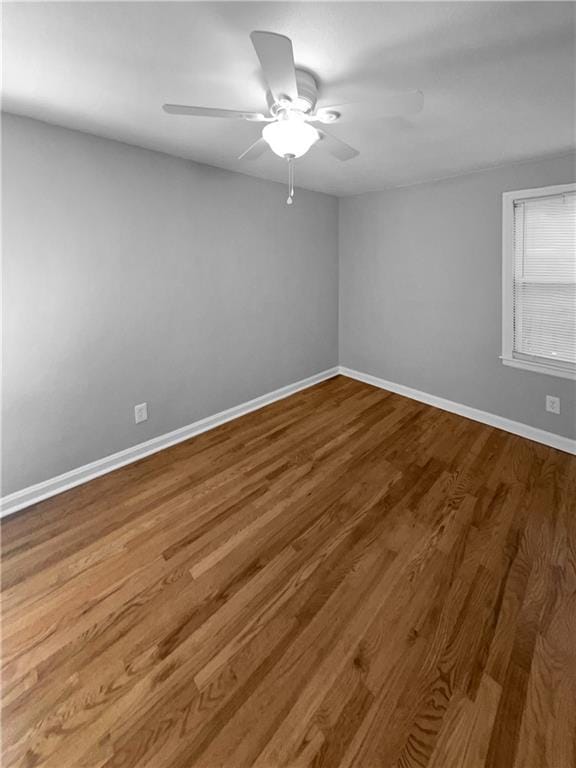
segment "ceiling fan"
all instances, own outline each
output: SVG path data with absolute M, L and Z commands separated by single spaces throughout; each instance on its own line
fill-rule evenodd
M 270 148 L 277 155 L 287 160 L 289 167 L 289 196 L 287 202 L 291 205 L 293 197 L 293 160 L 304 155 L 315 143 L 342 162 L 356 157 L 359 153 L 356 149 L 311 123 L 328 124 L 336 122 L 341 116 L 341 111 L 347 105 L 340 105 L 317 108 L 319 88 L 316 78 L 308 71 L 295 67 L 291 40 L 283 35 L 265 31 L 253 31 L 250 36 L 260 62 L 267 88 L 266 98 L 269 114 L 205 107 L 170 104 L 163 104 L 164 111 L 170 114 L 191 116 L 235 119 L 266 123 L 259 138 L 239 156 L 239 160 L 255 160 Z M 377 98 L 373 106 L 375 115 L 407 115 L 419 112 L 423 104 L 423 94 L 419 91 L 387 93 Z

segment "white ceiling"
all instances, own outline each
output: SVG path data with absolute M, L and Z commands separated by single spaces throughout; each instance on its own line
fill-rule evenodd
M 425 95 L 424 112 L 410 119 L 344 120 L 328 129 L 360 150 L 360 156 L 344 164 L 314 148 L 296 164 L 296 185 L 340 195 L 397 186 L 532 157 L 570 151 L 575 146 L 575 79 L 574 4 L 563 2 L 291 2 L 110 2 L 5 3 L 3 11 L 4 109 L 10 111 L 260 177 L 284 181 L 286 166 L 271 152 L 251 164 L 235 158 L 260 135 L 258 124 L 171 116 L 161 112 L 162 103 L 171 102 L 253 110 L 266 109 L 257 60 L 248 35 L 255 28 L 286 34 L 293 39 L 296 63 L 315 72 L 321 84 L 320 104 L 377 99 L 381 89 L 421 89 Z

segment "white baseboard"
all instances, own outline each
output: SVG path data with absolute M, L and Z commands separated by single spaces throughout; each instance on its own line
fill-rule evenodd
M 477 409 L 418 390 L 344 367 L 339 366 L 339 374 L 407 397 L 424 403 L 465 417 L 560 450 L 572 454 L 576 455 L 576 440 L 571 439 L 490 413 Z
M 0 501 L 0 517 L 4 517 L 31 505 L 79 485 L 202 433 L 241 416 L 340 374 L 503 430 L 571 454 L 576 455 L 576 441 L 515 421 L 367 374 L 341 366 L 332 368 L 239 405 L 195 422 L 191 424 L 77 468 L 58 476 L 5 496 Z
M 216 427 L 330 378 L 338 374 L 338 368 L 334 367 L 234 407 L 197 421 L 191 424 L 72 470 L 58 476 L 7 495 L 0 500 L 0 517 L 4 517 L 31 505 L 103 475 Z

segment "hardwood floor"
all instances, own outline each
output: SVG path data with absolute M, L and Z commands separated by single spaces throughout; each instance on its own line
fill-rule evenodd
M 337 377 L 6 519 L 3 526 L 3 766 L 54 768 L 314 767 L 319 768 L 572 768 L 576 765 L 576 458 L 517 437 L 343 377 Z

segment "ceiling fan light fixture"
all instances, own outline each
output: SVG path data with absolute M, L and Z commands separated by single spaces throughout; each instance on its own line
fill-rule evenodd
M 304 155 L 319 138 L 319 132 L 312 126 L 300 119 L 293 118 L 267 124 L 262 131 L 262 136 L 275 154 L 283 158 L 287 156 L 298 158 Z

